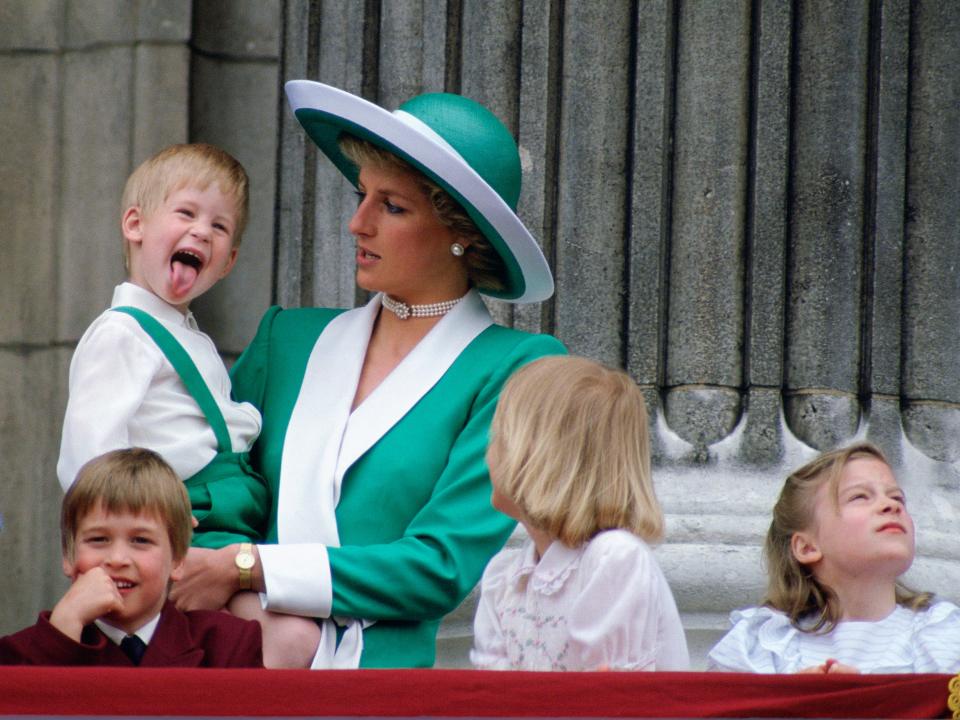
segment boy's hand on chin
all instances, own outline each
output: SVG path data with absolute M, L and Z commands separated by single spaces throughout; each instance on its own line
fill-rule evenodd
M 50 617 L 50 623 L 61 632 L 79 643 L 83 627 L 98 618 L 123 607 L 123 599 L 116 585 L 104 569 L 100 567 L 95 567 L 76 576 L 71 586 L 54 608 Z
M 217 550 L 202 548 L 190 548 L 183 564 L 180 578 L 172 584 L 169 597 L 179 609 L 186 611 L 199 609 L 214 610 L 222 609 L 237 590 L 238 578 L 234 558 L 237 552 L 237 545 L 231 545 Z

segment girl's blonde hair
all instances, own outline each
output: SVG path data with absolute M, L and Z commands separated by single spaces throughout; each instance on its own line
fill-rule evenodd
M 790 546 L 794 534 L 811 530 L 815 522 L 814 509 L 816 491 L 825 483 L 829 484 L 830 495 L 835 506 L 838 502 L 839 481 L 846 464 L 854 459 L 871 458 L 890 465 L 881 450 L 871 443 L 861 442 L 825 453 L 792 473 L 787 479 L 773 510 L 773 517 L 765 542 L 764 553 L 768 574 L 768 584 L 764 604 L 787 614 L 794 626 L 808 632 L 830 632 L 842 618 L 842 609 L 835 593 L 816 578 L 811 570 L 796 559 Z M 933 594 L 914 591 L 898 581 L 895 590 L 897 603 L 915 610 L 929 607 Z
M 365 165 L 409 173 L 431 204 L 437 219 L 457 236 L 468 243 L 463 257 L 471 284 L 481 290 L 501 291 L 506 288 L 506 267 L 503 260 L 463 208 L 442 188 L 417 169 L 399 157 L 369 142 L 345 133 L 339 140 L 339 146 L 344 155 L 357 167 Z
M 81 467 L 76 479 L 65 495 L 62 503 L 60 527 L 63 557 L 72 562 L 75 556 L 76 537 L 81 522 L 94 508 L 101 507 L 108 514 L 126 513 L 152 515 L 165 525 L 170 542 L 174 561 L 179 561 L 187 555 L 192 535 L 191 505 L 185 486 L 170 466 L 156 452 L 141 448 L 128 448 L 108 452 L 91 460 Z
M 504 386 L 492 423 L 489 459 L 497 490 L 514 501 L 532 525 L 573 548 L 606 529 L 623 528 L 650 542 L 662 537 L 663 515 L 652 485 L 647 413 L 642 393 L 628 374 L 581 357 L 554 356 L 536 360 L 517 371 Z
M 149 216 L 174 192 L 184 187 L 194 187 L 203 192 L 212 184 L 218 185 L 222 193 L 235 201 L 236 209 L 233 248 L 239 246 L 247 221 L 249 206 L 249 180 L 243 166 L 230 154 L 218 147 L 202 143 L 172 145 L 160 151 L 140 164 L 128 178 L 123 193 L 121 203 L 121 214 L 131 207 L 139 207 L 143 215 Z M 125 261 L 129 255 L 129 247 L 125 238 L 123 245 Z

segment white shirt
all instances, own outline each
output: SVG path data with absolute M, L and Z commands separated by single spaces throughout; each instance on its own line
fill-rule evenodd
M 124 630 L 112 625 L 100 619 L 93 621 L 99 629 L 113 642 L 119 646 L 123 640 L 129 634 Z M 161 614 L 159 613 L 133 633 L 143 641 L 145 645 L 149 645 L 159 623 Z
M 766 607 L 749 608 L 731 613 L 732 628 L 708 654 L 708 668 L 729 671 L 763 673 L 792 673 L 821 664 L 831 658 L 867 673 L 960 673 L 960 608 L 945 600 L 917 612 L 898 605 L 885 619 L 877 621 L 841 621 L 830 633 L 822 634 L 799 631 L 784 613 Z
M 128 314 L 107 310 L 94 321 L 81 338 L 72 359 L 69 374 L 69 396 L 64 422 L 57 472 L 63 489 L 70 487 L 83 463 L 109 450 L 137 446 L 157 451 L 184 480 L 201 470 L 217 454 L 217 442 L 211 426 L 158 346 Z M 228 373 L 211 339 L 199 330 L 191 312 L 184 315 L 147 290 L 127 282 L 115 288 L 111 307 L 130 306 L 144 310 L 163 324 L 190 355 L 226 420 L 234 452 L 248 451 L 260 432 L 261 416 L 250 403 L 237 403 L 230 400 L 231 385 Z
M 612 670 L 689 670 L 689 658 L 684 633 L 670 588 L 649 547 L 638 537 L 622 529 L 601 532 L 589 542 L 573 550 L 559 542 L 552 543 L 538 563 L 532 540 L 520 548 L 502 550 L 488 564 L 481 583 L 481 594 L 474 625 L 474 648 L 470 654 L 471 661 L 477 668 L 537 670 L 595 670 L 605 667 Z

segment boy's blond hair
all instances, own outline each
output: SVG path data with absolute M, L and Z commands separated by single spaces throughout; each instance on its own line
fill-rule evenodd
M 139 207 L 143 216 L 149 216 L 174 192 L 184 187 L 195 187 L 203 192 L 212 184 L 218 185 L 221 192 L 235 201 L 236 211 L 233 247 L 239 246 L 247 221 L 249 206 L 249 180 L 243 166 L 230 154 L 218 147 L 202 143 L 172 145 L 160 151 L 140 164 L 128 178 L 122 195 L 121 214 L 131 207 Z M 129 243 L 124 239 L 123 247 L 125 262 L 129 256 Z
M 838 504 L 839 482 L 845 466 L 854 459 L 867 458 L 878 460 L 889 466 L 889 462 L 879 448 L 869 442 L 860 442 L 824 453 L 789 475 L 773 510 L 773 517 L 765 542 L 764 553 L 768 574 L 768 587 L 763 604 L 785 613 L 796 628 L 810 632 L 830 632 L 842 618 L 842 609 L 835 593 L 816 578 L 811 570 L 797 560 L 790 544 L 795 533 L 809 531 L 815 523 L 814 510 L 816 492 L 827 482 L 834 507 Z M 914 591 L 898 581 L 895 588 L 897 603 L 914 610 L 924 609 L 930 605 L 933 594 Z
M 647 413 L 643 394 L 628 374 L 578 356 L 551 356 L 534 361 L 517 371 L 505 385 L 494 416 L 489 457 L 497 491 L 514 501 L 532 525 L 573 548 L 589 540 L 602 530 L 623 528 L 650 542 L 662 537 L 663 515 L 652 485 Z
M 83 466 L 63 499 L 60 524 L 63 557 L 72 562 L 75 556 L 75 542 L 80 523 L 94 508 L 101 507 L 108 514 L 127 513 L 153 515 L 166 526 L 174 561 L 185 558 L 191 540 L 192 526 L 190 501 L 183 483 L 169 465 L 155 452 L 141 448 L 127 448 L 108 452 L 89 461 Z
M 339 146 L 344 155 L 357 167 L 365 165 L 411 174 L 425 196 L 430 202 L 436 218 L 454 234 L 468 243 L 463 257 L 471 284 L 479 289 L 491 291 L 500 291 L 506 288 L 507 269 L 503 260 L 459 203 L 446 191 L 420 171 L 399 157 L 369 142 L 345 133 L 339 140 Z

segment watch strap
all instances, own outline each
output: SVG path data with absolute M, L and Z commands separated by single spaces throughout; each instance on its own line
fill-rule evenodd
M 240 544 L 239 550 L 235 559 L 235 563 L 238 570 L 240 590 L 248 590 L 252 588 L 252 571 L 253 563 L 248 562 L 241 562 L 241 558 L 253 558 L 253 547 L 251 543 L 245 542 Z

